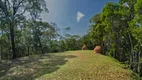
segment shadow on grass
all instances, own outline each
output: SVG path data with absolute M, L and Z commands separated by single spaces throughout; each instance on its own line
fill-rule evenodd
M 0 80 L 34 80 L 39 77 L 45 74 L 49 74 L 58 70 L 62 65 L 67 64 L 65 63 L 69 61 L 65 59 L 68 58 L 74 58 L 77 56 L 71 55 L 64 55 L 48 54 L 44 54 L 46 55 L 34 56 L 25 57 L 17 59 L 16 59 L 12 61 L 4 61 L 0 63 Z

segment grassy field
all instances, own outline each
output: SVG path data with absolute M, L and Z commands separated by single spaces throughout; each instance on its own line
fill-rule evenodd
M 3 80 L 133 80 L 131 79 L 132 75 L 132 71 L 128 69 L 123 69 L 124 65 L 121 64 L 117 61 L 109 57 L 104 56 L 99 54 L 94 54 L 93 51 L 67 51 L 69 52 L 59 53 L 53 54 L 37 55 L 26 57 L 21 58 L 11 61 L 4 61 L 0 63 L 0 79 Z

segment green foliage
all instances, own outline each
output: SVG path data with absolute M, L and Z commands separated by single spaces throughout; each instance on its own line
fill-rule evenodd
M 105 54 L 113 57 L 123 62 L 127 61 L 131 64 L 130 65 L 134 72 L 138 73 L 140 76 L 142 73 L 139 72 L 141 66 L 140 66 L 141 60 L 140 62 L 141 56 L 142 49 L 141 51 L 142 45 L 142 23 L 142 13 L 141 15 L 142 9 L 142 1 L 140 0 L 120 0 L 119 3 L 113 4 L 115 3 L 107 3 L 104 7 L 102 11 L 99 15 L 97 14 L 91 18 L 90 23 L 91 23 L 91 27 L 89 31 L 89 34 L 91 42 L 94 44 L 100 45 L 102 48 L 102 54 Z M 137 62 L 139 66 L 135 67 L 135 63 L 134 65 L 133 62 Z

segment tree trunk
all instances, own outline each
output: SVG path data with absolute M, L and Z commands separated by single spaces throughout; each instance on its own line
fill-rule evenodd
M 50 50 L 51 48 L 50 53 L 52 53 L 52 44 L 51 33 L 50 34 Z
M 131 48 L 130 52 L 131 50 L 130 57 L 130 68 L 133 68 L 133 57 L 134 53 L 133 48 L 133 44 L 132 39 L 130 33 L 128 33 L 129 38 L 131 47 Z
M 141 52 L 141 50 L 138 54 L 138 73 L 139 77 L 141 73 L 140 74 L 140 70 L 141 66 L 140 67 L 141 61 L 141 54 L 140 56 Z
M 1 43 L 1 47 L 0 56 L 0 60 L 2 60 L 2 57 L 3 47 Z M 2 31 L 1 39 L 2 41 L 3 32 L 3 28 Z
M 44 53 L 43 49 L 42 46 L 43 48 L 41 41 L 41 40 L 39 36 L 39 40 L 40 48 L 43 55 Z
M 30 46 L 27 46 L 27 56 L 31 55 L 29 54 L 29 50 Z
M 15 41 L 14 36 L 15 38 L 14 31 L 14 23 L 12 21 L 10 24 L 10 32 L 11 40 L 12 52 L 12 56 L 13 54 L 12 59 L 15 59 L 16 58 L 15 45 Z

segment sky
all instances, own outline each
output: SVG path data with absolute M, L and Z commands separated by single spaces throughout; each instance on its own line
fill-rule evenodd
M 102 10 L 102 9 L 107 2 L 112 2 L 116 3 L 119 1 L 117 0 L 45 0 L 46 2 L 47 7 L 49 11 L 49 13 L 47 13 L 43 12 L 41 18 L 42 16 L 42 20 L 48 22 L 48 23 L 53 22 L 57 24 L 57 27 L 61 29 L 61 32 L 64 32 L 64 28 L 69 27 L 71 28 L 70 33 L 70 34 L 74 35 L 78 35 L 82 36 L 86 34 L 87 34 L 89 27 L 89 21 L 92 16 L 96 14 L 101 12 Z

